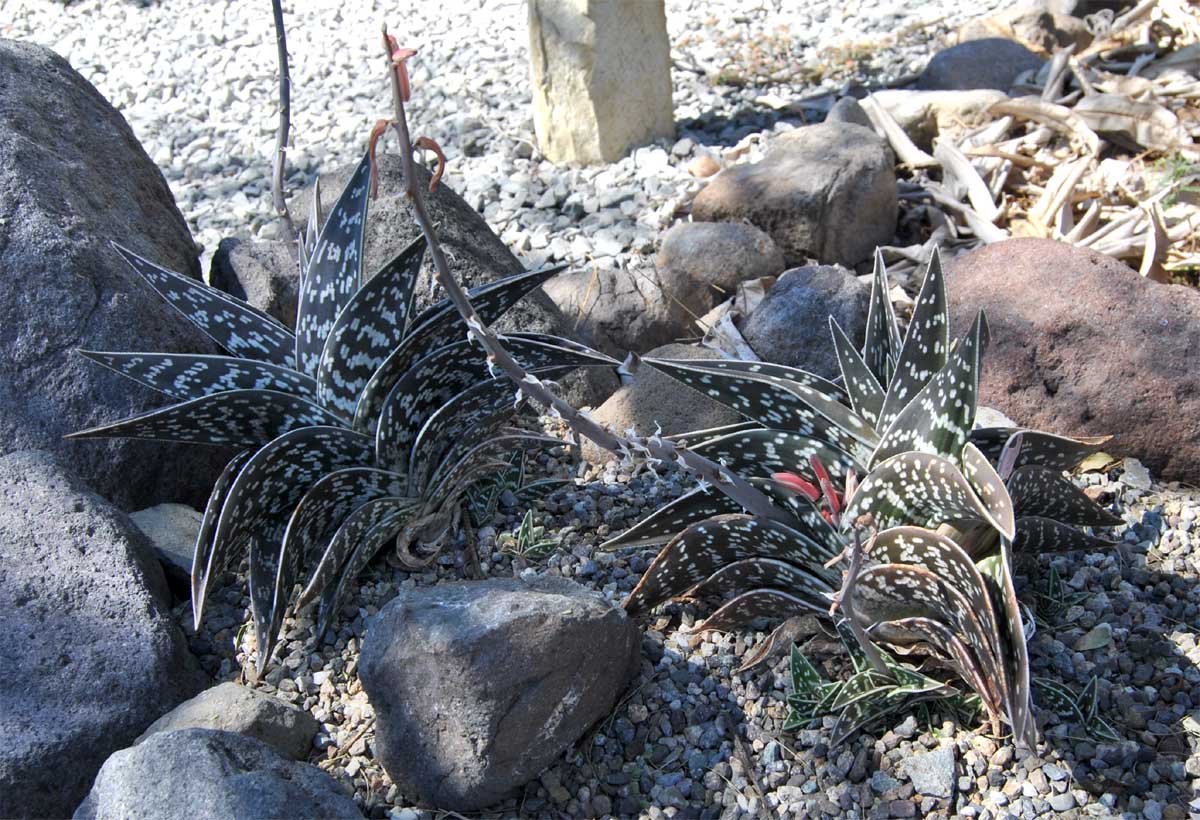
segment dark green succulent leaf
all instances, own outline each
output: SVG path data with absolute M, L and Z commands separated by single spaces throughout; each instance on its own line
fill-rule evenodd
M 840 534 L 830 522 L 826 520 L 813 502 L 793 489 L 771 479 L 756 478 L 750 477 L 748 481 L 769 496 L 773 502 L 786 511 L 795 519 L 795 523 L 784 522 L 822 544 L 827 548 L 831 556 L 839 554 L 845 548 L 845 542 Z
M 295 336 L 289 330 L 272 317 L 242 301 L 191 278 L 165 269 L 112 242 L 114 248 L 132 268 L 170 304 L 222 348 L 237 357 L 270 362 L 286 367 L 294 367 Z
M 829 401 L 849 406 L 849 398 L 842 387 L 829 380 L 805 370 L 775 363 L 734 359 L 653 359 L 656 363 L 701 369 L 729 374 L 736 374 L 768 380 L 772 383 L 793 387 L 807 387 Z
M 1011 573 L 1012 551 L 1008 539 L 1001 539 L 999 554 L 985 559 L 977 563 L 996 612 L 1000 634 L 1002 653 L 1000 666 L 1006 677 L 1007 712 L 1015 742 L 1022 748 L 1036 748 L 1037 728 L 1032 715 L 1028 657 L 1025 634 Z
M 925 451 L 957 462 L 967 441 L 974 422 L 978 397 L 978 384 L 981 360 L 989 340 L 985 316 L 980 310 L 970 330 L 956 345 L 944 367 L 919 390 L 908 404 L 896 416 L 871 457 L 871 463 L 875 464 L 900 453 Z
M 710 428 L 688 431 L 679 434 L 663 435 L 663 439 L 685 444 L 698 442 L 736 432 L 758 429 L 762 426 L 756 421 L 745 420 L 736 423 Z
M 632 547 L 645 547 L 667 542 L 683 529 L 701 520 L 724 514 L 742 512 L 741 507 L 725 494 L 713 489 L 697 488 L 667 503 L 625 531 L 600 545 L 601 550 L 613 550 Z
M 820 458 L 832 477 L 839 481 L 844 480 L 847 470 L 856 468 L 857 464 L 851 456 L 818 440 L 792 431 L 757 429 L 718 437 L 692 446 L 693 452 L 724 464 L 736 473 L 749 477 L 768 477 L 772 472 L 788 471 L 797 473 L 811 480 L 814 478 L 810 462 L 812 455 Z
M 843 709 L 851 704 L 864 700 L 882 696 L 894 684 L 889 678 L 873 668 L 868 668 L 857 671 L 847 679 L 830 706 L 830 711 L 835 711 Z
M 1015 529 L 1011 506 L 1005 493 L 1002 498 L 995 492 L 983 500 L 953 462 L 929 453 L 904 453 L 885 460 L 864 478 L 843 515 L 843 521 L 853 522 L 870 513 L 875 527 L 884 529 L 902 525 L 934 526 L 957 521 L 983 521 L 1010 537 Z M 983 472 L 976 460 L 986 463 L 980 455 L 969 457 L 977 473 Z M 975 449 L 969 444 L 964 450 L 964 460 L 969 459 L 965 452 Z
M 1000 476 L 982 453 L 972 444 L 968 442 L 963 449 L 960 461 L 963 474 L 976 495 L 983 503 L 995 520 L 1002 523 L 1001 532 L 1007 537 L 1015 515 L 1011 498 Z
M 647 359 L 646 363 L 713 399 L 727 405 L 744 416 L 772 429 L 785 430 L 820 439 L 853 455 L 860 461 L 864 460 L 878 442 L 872 426 L 843 404 L 829 399 L 818 389 L 772 377 L 713 369 L 701 361 L 690 361 L 686 364 Z
M 316 375 L 317 397 L 322 405 L 333 408 L 350 418 L 355 410 L 360 393 L 373 373 L 402 341 L 413 304 L 415 288 L 426 246 L 424 238 L 420 237 L 400 252 L 373 277 L 361 286 L 337 316 L 323 347 Z
M 815 704 L 820 698 L 824 681 L 817 671 L 794 644 L 790 653 L 790 671 L 793 693 L 806 700 L 810 700 Z
M 227 567 L 229 554 L 214 551 L 213 539 L 220 513 L 235 478 L 256 450 L 248 449 L 239 453 L 228 462 L 212 488 L 198 533 L 191 572 L 191 594 L 194 630 L 199 631 L 205 601 L 210 584 Z
M 972 431 L 971 440 L 994 463 L 998 463 L 1002 452 L 1017 435 L 1021 434 L 1021 446 L 1014 464 L 1014 468 L 1034 464 L 1058 471 L 1072 471 L 1087 457 L 1101 450 L 1104 444 L 1111 440 L 1111 436 L 1085 437 L 1074 438 L 1021 428 L 1002 427 L 998 428 L 980 428 Z
M 899 357 L 903 344 L 889 294 L 890 289 L 882 253 L 878 248 L 875 253 L 872 288 L 867 319 L 864 343 L 861 357 L 880 386 L 889 385 L 893 376 L 894 366 Z
M 438 349 L 466 339 L 467 328 L 456 309 L 446 301 L 441 301 L 411 324 L 405 340 L 388 355 L 371 376 L 360 395 L 354 418 L 354 429 L 370 434 L 374 433 L 384 401 L 396 383 L 426 356 Z M 491 323 L 501 316 L 521 298 L 562 270 L 562 265 L 520 273 L 470 290 L 469 294 L 482 322 Z M 481 349 L 473 358 L 483 358 Z
M 923 642 L 945 659 L 949 660 L 955 672 L 980 696 L 982 704 L 989 714 L 1002 719 L 1004 698 L 999 680 L 989 676 L 976 656 L 944 621 L 926 617 L 909 617 L 875 624 L 870 631 L 870 636 L 893 646 L 907 645 L 915 641 Z
M 256 635 L 259 639 L 260 661 L 269 658 L 278 635 L 293 587 L 305 562 L 314 557 L 316 550 L 328 542 L 342 521 L 363 504 L 380 497 L 396 496 L 401 490 L 401 476 L 387 471 L 364 467 L 350 467 L 327 474 L 314 483 L 297 504 L 289 520 L 274 563 L 276 568 L 272 602 L 269 613 L 265 613 L 265 623 L 255 623 Z M 298 609 L 308 601 L 297 601 Z
M 1110 527 L 1120 525 L 1123 519 L 1097 505 L 1072 483 L 1064 478 L 1061 471 L 1034 464 L 1029 464 L 1015 469 L 1007 483 L 1007 488 L 1013 502 L 1015 512 L 1018 517 L 1034 516 L 1051 519 L 1067 524 Z
M 1043 554 L 1081 550 L 1100 551 L 1110 549 L 1114 546 L 1114 542 L 1087 534 L 1067 524 L 1044 517 L 1024 516 L 1016 520 L 1016 534 L 1012 548 L 1014 553 L 1038 556 Z
M 835 628 L 852 662 L 855 672 L 860 672 L 874 667 L 860 643 L 858 636 L 852 628 L 847 617 L 838 617 L 835 622 Z M 826 710 L 831 707 L 826 704 Z
M 1079 704 L 1077 696 L 1067 687 L 1052 679 L 1039 677 L 1032 680 L 1032 684 L 1038 695 L 1037 699 L 1044 708 L 1048 708 L 1059 716 L 1064 721 L 1082 724 L 1086 723 L 1086 717 Z
M 777 620 L 799 615 L 824 613 L 828 611 L 829 601 L 819 602 L 807 594 L 796 594 L 776 589 L 750 589 L 726 602 L 696 627 L 696 631 L 731 631 L 744 628 L 753 620 L 763 618 Z
M 336 583 L 326 583 L 321 590 L 317 621 L 318 635 L 324 635 L 337 617 L 352 582 L 386 543 L 395 538 L 415 513 L 416 507 L 411 500 L 403 498 L 385 498 L 369 502 L 358 509 L 345 521 L 331 540 L 327 553 L 332 556 L 330 565 L 342 563 L 338 556 L 350 555 L 345 559 Z
M 879 425 L 880 429 L 889 430 L 897 417 L 932 377 L 945 367 L 949 351 L 949 320 L 944 278 L 939 254 L 935 249 L 928 265 L 921 289 L 914 304 L 913 314 L 894 373 L 889 383 Z
M 878 423 L 884 400 L 885 392 L 868 366 L 832 315 L 828 318 L 844 386 L 854 412 L 879 432 Z
M 370 192 L 370 156 L 364 155 L 323 225 L 300 289 L 297 313 L 295 356 L 298 370 L 312 376 L 316 376 L 324 347 L 337 318 L 359 288 L 363 277 L 364 243 Z
M 825 546 L 798 532 L 775 521 L 737 514 L 716 517 L 693 525 L 678 535 L 659 553 L 625 603 L 625 608 L 632 613 L 642 611 L 682 593 L 704 580 L 724 566 L 735 561 L 755 557 L 775 558 L 807 568 L 815 575 L 831 583 L 835 582 L 834 575 L 822 565 L 832 557 Z
M 464 340 L 442 347 L 423 358 L 395 383 L 380 407 L 376 429 L 377 457 L 382 464 L 405 464 L 420 431 L 432 415 L 470 387 L 499 374 L 489 373 L 486 359 L 475 344 Z M 604 355 L 558 337 L 540 334 L 515 334 L 501 337 L 504 346 L 528 372 L 546 374 L 549 368 L 585 366 L 612 366 L 616 363 Z
M 372 453 L 369 438 L 340 427 L 314 426 L 291 431 L 272 440 L 253 455 L 236 477 L 223 504 L 213 539 L 213 553 L 234 556 L 254 538 L 261 558 L 250 562 L 250 597 L 254 622 L 270 623 L 266 619 L 272 603 L 275 571 L 274 560 L 290 514 L 305 493 L 319 478 L 338 469 L 370 463 Z
M 491 463 L 497 453 L 541 447 L 563 446 L 565 442 L 550 436 L 542 435 L 511 428 L 499 435 L 493 435 L 465 450 L 454 464 L 448 458 L 442 462 L 426 489 L 424 496 L 428 503 L 445 506 L 444 498 L 465 483 L 474 482 L 482 463 Z M 493 472 L 506 469 L 507 464 L 489 468 Z
M 245 447 L 263 444 L 289 430 L 305 427 L 343 424 L 342 419 L 304 398 L 272 390 L 251 389 L 226 391 L 153 410 L 93 428 L 69 434 L 67 438 L 127 437 L 156 440 Z
M 829 597 L 833 590 L 828 581 L 788 562 L 772 558 L 752 557 L 731 562 L 723 566 L 688 592 L 690 596 L 708 596 L 724 597 L 752 589 L 770 589 L 787 592 L 795 597 L 808 602 L 813 611 L 827 613 L 831 601 Z
M 267 389 L 290 394 L 316 401 L 316 383 L 310 378 L 288 367 L 250 359 L 218 355 L 134 352 L 96 352 L 79 349 L 81 355 L 126 377 L 179 400 L 189 400 L 225 391 Z

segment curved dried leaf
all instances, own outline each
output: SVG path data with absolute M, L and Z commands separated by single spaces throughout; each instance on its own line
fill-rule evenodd
M 79 354 L 126 377 L 180 400 L 189 400 L 225 391 L 270 389 L 316 401 L 316 383 L 310 378 L 290 368 L 272 363 L 243 358 L 217 355 L 129 352 L 98 352 L 79 349 Z
M 898 646 L 917 640 L 925 643 L 944 658 L 950 660 L 955 671 L 980 697 L 988 714 L 999 719 L 1003 717 L 1004 697 L 997 680 L 988 676 L 975 657 L 959 637 L 943 621 L 922 617 L 913 617 L 878 623 L 870 631 L 871 637 L 886 643 Z
M 396 347 L 402 342 L 426 245 L 424 238 L 420 237 L 405 248 L 356 291 L 344 309 L 337 315 L 323 347 L 316 375 L 317 397 L 322 405 L 334 408 L 346 416 L 353 415 L 360 393 L 370 377 Z
M 216 343 L 234 356 L 270 362 L 286 367 L 294 367 L 295 336 L 289 330 L 272 317 L 242 301 L 208 286 L 202 282 L 161 267 L 115 243 L 110 243 L 128 264 L 170 304 Z
M 364 255 L 364 241 L 370 190 L 370 157 L 364 155 L 326 220 L 316 244 L 300 289 L 297 313 L 295 356 L 298 370 L 315 377 L 326 342 L 338 316 L 359 288 L 363 273 Z
M 343 420 L 308 399 L 276 391 L 255 389 L 226 391 L 157 409 L 111 423 L 69 434 L 68 438 L 125 437 L 216 445 L 253 446 L 265 443 L 287 431 L 304 427 L 341 425 Z

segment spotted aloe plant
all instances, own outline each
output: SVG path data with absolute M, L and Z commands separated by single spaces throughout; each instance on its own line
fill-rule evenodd
M 726 464 L 763 489 L 777 506 L 772 517 L 746 515 L 724 495 L 702 486 L 672 502 L 608 543 L 609 548 L 666 543 L 625 604 L 635 614 L 675 596 L 716 596 L 724 602 L 700 627 L 730 630 L 756 618 L 813 613 L 847 621 L 862 642 L 885 644 L 899 656 L 916 652 L 937 656 L 977 693 L 994 723 L 1009 722 L 1017 743 L 1030 747 L 1037 738 L 1031 711 L 1025 630 L 1011 575 L 1012 552 L 1080 548 L 1101 540 L 1074 527 L 1111 526 L 1120 520 L 1094 504 L 1062 474 L 1103 444 L 1104 438 L 1074 439 L 1021 429 L 974 429 L 981 359 L 988 344 L 988 324 L 981 312 L 965 335 L 952 344 L 943 273 L 936 253 L 927 268 L 906 335 L 902 337 L 890 302 L 882 257 L 877 255 L 864 345 L 857 350 L 833 318 L 829 321 L 842 376 L 839 384 L 795 368 L 759 362 L 646 360 L 651 365 L 736 410 L 746 421 L 728 427 L 686 434 L 695 451 Z M 864 564 L 853 576 L 833 568 L 861 540 Z
M 453 522 L 461 495 L 482 472 L 495 469 L 497 456 L 554 439 L 505 427 L 514 412 L 513 391 L 506 377 L 494 378 L 485 359 L 471 353 L 465 326 L 452 306 L 442 301 L 417 314 L 414 289 L 426 246 L 419 238 L 369 278 L 364 275 L 364 244 L 371 172 L 369 155 L 363 159 L 326 219 L 321 218 L 317 194 L 300 250 L 301 282 L 296 333 L 247 303 L 157 265 L 117 245 L 117 252 L 151 286 L 226 352 L 222 355 L 79 351 L 86 357 L 176 399 L 170 406 L 73 434 L 74 438 L 121 436 L 241 447 L 223 471 L 209 498 L 196 546 L 191 582 L 194 620 L 199 627 L 207 594 L 226 567 L 248 555 L 250 598 L 260 674 L 268 663 L 287 610 L 319 601 L 318 630 L 323 633 L 335 619 L 348 586 L 382 546 L 395 539 L 399 556 L 412 566 L 429 561 Z M 580 366 L 612 366 L 618 363 L 584 346 L 545 334 L 515 333 L 504 338 L 509 349 L 530 370 L 552 379 Z M 546 267 L 501 278 L 470 292 L 478 312 L 491 321 L 559 270 Z M 303 579 L 302 592 L 293 600 L 294 586 Z

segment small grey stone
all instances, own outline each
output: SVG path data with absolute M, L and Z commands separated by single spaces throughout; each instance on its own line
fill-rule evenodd
M 955 765 L 955 753 L 953 745 L 946 745 L 936 751 L 904 757 L 900 762 L 900 771 L 908 777 L 918 793 L 935 797 L 948 798 L 952 796 L 956 780 Z

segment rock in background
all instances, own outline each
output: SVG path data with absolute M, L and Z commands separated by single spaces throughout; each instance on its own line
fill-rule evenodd
M 157 733 L 135 747 L 117 752 L 104 764 L 90 793 L 74 814 L 75 820 L 101 820 L 105 818 L 134 817 L 150 820 L 253 818 L 284 817 L 307 818 L 362 818 L 357 806 L 332 777 L 311 765 L 286 760 L 262 742 L 230 732 L 199 728 Z
M 369 625 L 358 671 L 376 715 L 376 753 L 404 794 L 444 810 L 473 811 L 499 801 L 549 766 L 595 722 L 608 714 L 638 665 L 640 641 L 638 627 L 595 593 L 565 579 L 546 577 L 530 581 L 502 579 L 446 584 L 404 593 L 385 606 Z
M 877 245 L 890 243 L 896 231 L 897 197 L 893 155 L 888 145 L 869 128 L 846 122 L 828 122 L 796 129 L 774 139 L 760 163 L 736 165 L 721 172 L 696 196 L 691 209 L 694 220 L 707 222 L 748 221 L 769 234 L 782 251 L 787 265 L 803 265 L 812 257 L 823 263 L 853 266 L 869 258 Z
M 539 149 L 553 162 L 591 163 L 616 161 L 631 148 L 676 133 L 673 115 L 670 51 L 663 0 L 529 0 L 529 37 L 534 109 L 534 124 Z
M 1137 457 L 1158 477 L 1196 482 L 1200 474 L 1200 294 L 1188 287 L 1154 283 L 1112 258 L 1047 239 L 1011 239 L 960 256 L 947 265 L 947 285 L 956 336 L 964 332 L 978 309 L 986 310 L 992 341 L 984 360 L 980 399 L 1026 426 L 1066 435 L 1114 435 L 1105 450 L 1115 455 Z
M 69 815 L 86 793 L 97 770 L 111 752 L 129 745 L 152 721 L 198 689 L 204 679 L 171 616 L 164 577 L 148 541 L 126 515 L 97 496 L 48 453 L 19 452 L 0 457 L 0 632 L 7 637 L 4 686 L 0 690 L 0 817 L 61 817 Z
M 1017 42 L 998 36 L 968 41 L 940 52 L 932 58 L 917 81 L 917 88 L 923 90 L 948 90 L 993 89 L 1008 91 L 1022 72 L 1039 69 L 1045 61 Z
M 146 155 L 121 115 L 60 57 L 38 46 L 0 39 L 0 329 L 0 452 L 40 448 L 61 455 L 93 488 L 128 510 L 167 500 L 186 500 L 201 506 L 223 462 L 221 449 L 123 439 L 64 441 L 62 435 L 162 405 L 161 396 L 76 355 L 75 348 L 217 353 L 215 346 L 127 267 L 108 243 L 116 241 L 159 264 L 194 277 L 200 272 L 193 242 L 162 175 Z
M 782 274 L 786 266 L 782 253 L 770 236 L 750 224 L 730 223 L 683 222 L 672 227 L 664 236 L 655 263 L 664 292 L 668 299 L 685 307 L 691 316 L 702 316 L 718 304 L 732 297 L 741 281 Z
M 299 298 L 299 270 L 295 243 L 283 240 L 257 240 L 245 238 L 226 238 L 220 242 L 213 256 L 209 276 L 209 283 L 214 287 L 245 301 L 282 322 L 286 326 L 294 330 Z

